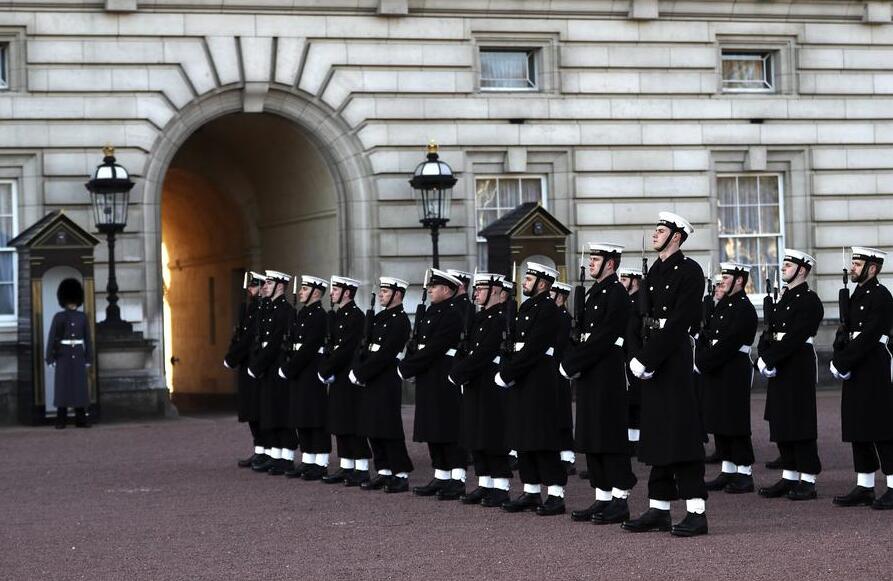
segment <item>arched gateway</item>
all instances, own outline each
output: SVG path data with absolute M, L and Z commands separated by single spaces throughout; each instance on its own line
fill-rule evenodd
M 245 112 L 243 90 L 229 90 L 190 103 L 169 124 L 153 146 L 142 191 L 146 237 L 147 337 L 163 340 L 164 349 L 156 349 L 153 364 L 157 370 L 165 369 L 165 381 L 178 405 L 190 408 L 225 401 L 234 390 L 234 376 L 220 365 L 240 303 L 240 271 L 247 267 L 313 273 L 324 277 L 337 270 L 366 281 L 371 275 L 376 254 L 372 207 L 375 197 L 370 168 L 358 139 L 335 113 L 316 102 L 291 93 L 273 90 L 266 95 L 262 112 Z

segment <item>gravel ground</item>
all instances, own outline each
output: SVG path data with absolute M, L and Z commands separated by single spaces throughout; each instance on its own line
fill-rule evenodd
M 820 451 L 825 469 L 818 481 L 819 500 L 800 503 L 715 493 L 707 503 L 711 535 L 692 539 L 672 538 L 668 533 L 630 534 L 618 528 L 571 522 L 568 516 L 546 518 L 412 496 L 386 494 L 260 475 L 235 467 L 235 459 L 250 452 L 247 429 L 231 416 L 203 416 L 156 422 L 99 425 L 92 429 L 12 428 L 0 430 L 0 579 L 249 579 L 300 578 L 307 575 L 364 579 L 601 579 L 673 578 L 712 579 L 892 578 L 891 542 L 893 538 L 893 512 L 833 508 L 830 497 L 847 491 L 854 484 L 849 448 L 839 441 L 839 392 L 819 394 Z M 763 394 L 753 400 L 756 485 L 772 484 L 778 476 L 761 465 L 776 454 L 762 419 Z M 569 509 L 588 506 L 594 497 L 587 483 L 572 476 L 567 495 Z M 423 445 L 409 445 L 416 468 L 410 484 L 426 483 L 431 474 Z M 630 500 L 634 515 L 646 507 L 647 467 L 635 464 L 640 481 Z M 407 433 L 411 433 L 412 406 L 403 409 Z M 683 503 L 673 503 L 674 522 L 684 515 Z M 708 478 L 719 469 L 710 465 Z M 880 475 L 878 493 L 885 489 Z

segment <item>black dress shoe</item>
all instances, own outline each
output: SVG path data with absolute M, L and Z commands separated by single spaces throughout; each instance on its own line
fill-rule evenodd
M 797 485 L 797 481 L 781 479 L 769 487 L 763 487 L 759 489 L 758 494 L 763 497 L 768 498 L 779 498 L 784 496 Z
M 409 490 L 408 478 L 404 478 L 392 476 L 384 487 L 384 493 L 399 493 L 408 492 Z
M 722 460 L 717 451 L 714 451 L 713 453 L 705 457 L 705 464 L 719 464 Z
M 886 492 L 882 496 L 878 498 L 872 503 L 871 508 L 877 510 L 893 510 L 893 489 L 888 488 Z
M 832 501 L 834 505 L 844 507 L 867 506 L 871 506 L 875 499 L 874 489 L 856 485 L 850 492 L 845 495 L 839 496 L 835 496 Z
M 261 455 L 256 453 L 249 457 L 250 458 L 242 459 L 238 460 L 237 465 L 241 468 L 249 468 L 258 460 Z
M 671 534 L 675 536 L 684 537 L 690 537 L 708 534 L 708 527 L 706 513 L 697 514 L 697 513 L 688 512 L 683 520 L 672 527 Z
M 363 490 L 378 490 L 383 488 L 387 485 L 389 481 L 393 476 L 388 475 L 384 475 L 379 474 L 375 478 L 366 481 L 360 484 L 360 488 Z
M 301 479 L 307 481 L 318 481 L 323 479 L 327 474 L 327 467 L 317 465 L 313 465 L 301 475 Z
M 539 516 L 551 516 L 565 514 L 566 510 L 564 499 L 563 497 L 548 495 L 546 501 L 536 508 L 535 512 Z
M 470 493 L 462 495 L 459 500 L 464 504 L 469 505 L 476 504 L 480 504 L 488 493 L 489 489 L 481 487 L 477 487 L 475 490 Z
M 664 532 L 670 531 L 672 527 L 670 511 L 652 508 L 650 508 L 638 518 L 621 523 L 621 527 L 625 530 L 638 533 L 643 532 L 659 531 Z
M 450 480 L 441 480 L 434 478 L 427 485 L 414 487 L 412 490 L 414 495 L 423 496 L 435 496 L 440 489 L 449 484 Z
M 346 476 L 344 485 L 347 487 L 357 487 L 370 480 L 369 472 L 367 471 L 354 470 Z
M 593 515 L 592 520 L 593 524 L 618 524 L 623 523 L 629 520 L 630 516 L 627 500 L 620 498 L 613 498 L 605 509 L 600 512 Z
M 562 461 L 566 471 L 567 476 L 575 475 L 577 472 L 577 470 L 575 466 L 575 463 L 566 461 Z
M 782 469 L 783 463 L 781 456 L 779 456 L 773 460 L 769 461 L 765 463 L 765 468 L 775 470 Z
M 723 490 L 727 484 L 731 481 L 734 475 L 729 473 L 721 472 L 717 477 L 704 483 L 708 491 L 716 491 Z
M 267 472 L 273 466 L 275 461 L 272 457 L 264 454 L 259 461 L 251 466 L 252 470 L 258 472 Z
M 285 473 L 286 478 L 300 478 L 306 470 L 308 470 L 312 465 L 301 463 L 293 463 Z
M 810 500 L 818 498 L 814 483 L 807 482 L 802 480 L 787 493 L 787 498 L 795 501 Z
M 340 483 L 345 482 L 351 472 L 353 472 L 353 469 L 348 469 L 340 468 L 336 472 L 332 474 L 328 474 L 322 477 L 322 482 L 326 484 L 336 484 Z
M 507 500 L 500 506 L 505 512 L 514 513 L 530 510 L 534 510 L 542 504 L 542 500 L 539 493 L 528 493 L 524 492 L 514 500 Z
M 589 471 L 587 470 L 581 470 L 578 472 L 578 476 L 580 479 L 587 480 L 589 479 Z
M 510 500 L 508 491 L 500 489 L 487 489 L 487 493 L 481 501 L 481 506 L 489 508 L 501 507 L 506 502 Z
M 755 487 L 752 475 L 738 474 L 734 474 L 723 489 L 724 493 L 736 494 L 754 493 Z
M 437 492 L 435 497 L 439 500 L 457 500 L 465 494 L 465 483 L 460 480 L 450 479 L 446 485 L 442 487 Z
M 290 469 L 294 462 L 284 459 L 279 459 L 275 459 L 270 467 L 267 471 L 268 474 L 272 476 L 279 476 L 284 475 L 286 471 Z
M 575 522 L 584 522 L 591 521 L 594 515 L 600 512 L 606 508 L 610 501 L 600 501 L 595 501 L 595 502 L 585 509 L 572 511 L 571 516 L 571 520 Z

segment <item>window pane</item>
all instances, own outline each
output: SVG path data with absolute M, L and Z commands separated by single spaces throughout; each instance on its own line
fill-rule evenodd
M 478 232 L 494 221 L 498 218 L 497 211 L 495 210 L 478 210 Z
M 525 89 L 531 86 L 528 80 L 532 71 L 528 71 L 528 51 L 519 51 L 515 52 L 505 51 L 481 51 L 480 55 L 481 65 L 481 87 L 486 88 L 504 88 Z
M 720 205 L 732 205 L 736 204 L 736 178 L 732 177 L 720 177 L 717 181 L 718 200 Z
M 0 44 L 0 88 L 7 88 L 8 86 L 7 70 L 8 70 L 7 64 L 8 44 Z
M 760 209 L 760 233 L 775 233 L 780 232 L 778 206 L 762 206 Z
M 720 234 L 733 234 L 737 233 L 738 224 L 737 215 L 737 208 L 733 206 L 729 207 L 719 207 L 719 228 Z
M 496 203 L 496 179 L 478 179 L 476 182 L 476 206 L 481 209 L 486 208 L 495 207 Z
M 760 233 L 759 226 L 759 208 L 755 206 L 741 206 L 739 213 L 740 224 L 739 225 L 739 232 L 743 234 L 756 234 Z
M 0 252 L 0 283 L 11 283 L 14 281 L 13 264 L 13 253 L 10 251 Z
M 14 315 L 14 288 L 13 284 L 0 284 L 0 315 Z
M 779 184 L 779 180 L 777 176 L 763 176 L 759 178 L 759 195 L 761 204 L 778 204 Z
M 763 62 L 757 57 L 736 59 L 728 58 L 725 54 L 722 65 L 723 73 L 723 80 L 732 81 L 762 81 L 763 77 Z
M 538 178 L 527 178 L 521 180 L 521 198 L 520 203 L 537 202 L 542 202 L 542 180 Z
M 499 182 L 499 188 L 498 205 L 500 209 L 508 210 L 513 209 L 519 205 L 520 195 L 520 184 L 518 179 L 501 179 Z
M 740 204 L 758 204 L 758 190 L 757 192 L 758 183 L 756 177 L 745 176 L 745 177 L 738 177 L 738 199 Z
M 12 215 L 12 186 L 8 183 L 0 183 L 0 215 Z
M 11 216 L 7 216 L 5 217 L 0 217 L 0 246 L 5 246 L 8 242 L 14 235 L 13 230 L 13 221 Z

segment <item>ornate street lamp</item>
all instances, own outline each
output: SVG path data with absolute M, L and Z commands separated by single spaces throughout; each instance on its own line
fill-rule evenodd
M 130 191 L 135 185 L 124 168 L 116 163 L 113 147 L 107 145 L 103 150 L 104 155 L 103 163 L 96 168 L 91 178 L 85 185 L 87 190 L 91 193 L 95 224 L 99 232 L 106 234 L 109 248 L 109 270 L 107 287 L 108 303 L 105 320 L 97 325 L 99 331 L 105 334 L 123 334 L 132 333 L 132 325 L 121 319 L 118 303 L 118 287 L 116 279 L 115 244 L 116 234 L 122 232 L 126 226 Z
M 439 268 L 438 238 L 440 229 L 444 227 L 449 221 L 452 189 L 457 181 L 450 166 L 446 162 L 439 161 L 436 142 L 431 141 L 427 149 L 427 160 L 417 166 L 410 182 L 419 209 L 420 223 L 431 231 L 433 251 L 433 267 Z

